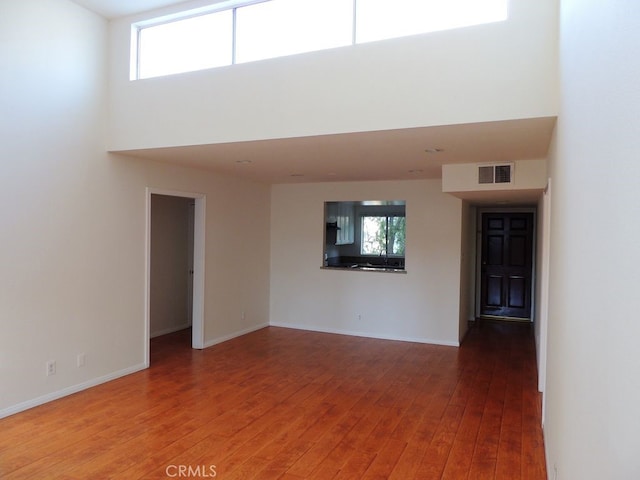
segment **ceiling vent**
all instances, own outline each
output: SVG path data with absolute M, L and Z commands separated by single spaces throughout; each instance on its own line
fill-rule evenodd
M 509 184 L 513 182 L 513 164 L 497 164 L 493 165 L 488 165 L 478 166 L 478 184 Z

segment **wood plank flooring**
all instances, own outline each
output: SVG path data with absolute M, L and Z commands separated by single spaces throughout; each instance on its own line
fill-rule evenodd
M 536 388 L 535 352 L 530 325 L 483 323 L 471 329 L 461 348 L 360 338 L 270 327 L 201 351 L 190 350 L 187 330 L 152 340 L 151 368 L 1 420 L 0 425 L 0 477 L 4 480 L 29 479 L 165 479 L 169 478 L 266 479 L 403 479 L 546 479 L 539 395 Z

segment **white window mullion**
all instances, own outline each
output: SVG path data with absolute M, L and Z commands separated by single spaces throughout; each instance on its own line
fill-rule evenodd
M 232 57 L 231 61 L 232 65 L 236 65 L 236 56 L 237 34 L 237 8 L 234 7 L 232 17 Z
M 357 33 L 357 21 L 358 5 L 357 7 L 358 0 L 353 0 L 353 12 L 352 33 L 352 45 L 356 45 Z
M 508 18 L 508 0 L 397 0 L 393 2 L 385 0 L 219 0 L 215 4 L 132 23 L 130 76 L 132 80 L 180 73 L 346 46 L 366 42 L 504 20 Z

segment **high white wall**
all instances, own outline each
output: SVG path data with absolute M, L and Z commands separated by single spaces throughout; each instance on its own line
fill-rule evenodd
M 207 195 L 205 343 L 269 323 L 269 187 L 217 176 L 209 173 L 115 156 L 104 153 L 107 104 L 107 21 L 66 0 L 6 0 L 0 3 L 0 56 L 2 60 L 0 134 L 0 219 L 0 417 L 87 386 L 144 367 L 144 347 L 146 187 L 202 193 Z M 45 361 L 57 360 L 57 374 L 45 377 Z M 86 366 L 78 369 L 75 356 L 86 353 Z
M 110 108 L 111 112 L 109 149 L 115 150 L 201 144 L 365 131 L 553 116 L 557 114 L 556 50 L 557 44 L 557 0 L 510 0 L 509 21 L 347 47 L 141 81 L 130 81 L 130 54 L 131 23 L 171 12 L 167 9 L 111 22 Z M 201 2 L 186 2 L 180 6 L 197 5 Z
M 639 439 L 640 411 L 640 356 L 638 352 L 640 297 L 640 222 L 640 163 L 637 158 L 640 147 L 640 62 L 636 61 L 640 42 L 640 3 L 634 0 L 561 0 L 561 77 L 562 97 L 557 136 L 557 151 L 552 161 L 551 173 L 553 185 L 551 239 L 551 267 L 547 385 L 545 399 L 545 438 L 550 478 L 566 479 L 640 479 Z
M 271 209 L 271 324 L 305 329 L 454 345 L 458 345 L 460 313 L 462 200 L 441 192 L 440 180 L 406 181 L 277 185 L 272 188 Z M 320 269 L 323 261 L 324 201 L 406 200 L 406 274 Z

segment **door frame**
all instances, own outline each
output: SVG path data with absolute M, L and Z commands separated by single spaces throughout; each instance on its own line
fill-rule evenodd
M 544 394 L 546 386 L 547 345 L 548 337 L 549 304 L 550 286 L 550 261 L 551 239 L 552 178 L 548 178 L 547 186 L 545 189 L 542 202 L 541 235 L 541 255 L 540 302 L 539 323 L 536 327 L 536 342 L 538 361 L 538 390 Z M 544 426 L 546 408 L 546 395 L 543 395 L 542 408 L 542 422 Z
M 485 213 L 532 213 L 533 232 L 532 233 L 532 266 L 530 292 L 531 297 L 530 316 L 529 321 L 533 323 L 535 316 L 536 257 L 537 253 L 537 206 L 525 207 L 516 207 L 496 206 L 494 207 L 477 207 L 476 218 L 476 257 L 475 280 L 475 310 L 474 315 L 476 319 L 481 318 L 481 305 L 482 295 L 481 286 L 482 264 L 482 215 Z
M 192 318 L 192 336 L 191 343 L 193 349 L 204 349 L 204 301 L 205 269 L 205 241 L 206 195 L 199 193 L 195 193 L 147 187 L 146 192 L 146 216 L 145 239 L 145 288 L 144 311 L 144 363 L 147 368 L 150 363 L 150 305 L 151 261 L 151 201 L 152 195 L 161 195 L 193 199 L 195 203 L 194 211 L 193 246 L 193 271 Z

